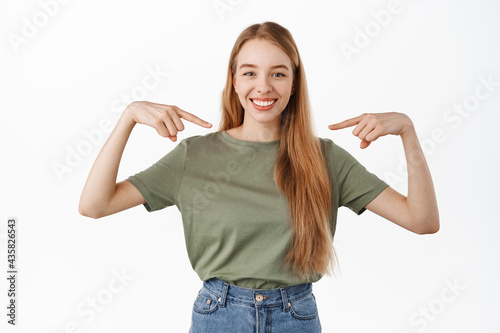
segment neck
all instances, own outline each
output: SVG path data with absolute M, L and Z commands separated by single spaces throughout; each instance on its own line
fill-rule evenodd
M 250 124 L 244 122 L 243 124 L 235 128 L 231 129 L 231 134 L 234 134 L 235 137 L 241 140 L 247 141 L 260 142 L 267 142 L 280 140 L 281 136 L 281 133 L 279 125 L 278 126 L 267 123 L 262 124 L 258 123 L 250 125 Z

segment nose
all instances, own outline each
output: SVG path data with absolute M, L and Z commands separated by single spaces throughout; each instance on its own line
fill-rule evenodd
M 272 91 L 272 86 L 271 86 L 269 78 L 265 76 L 261 76 L 257 81 L 256 90 L 260 93 L 267 93 Z

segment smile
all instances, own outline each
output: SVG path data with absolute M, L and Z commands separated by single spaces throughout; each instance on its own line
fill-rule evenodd
M 272 100 L 261 100 L 251 99 L 251 100 L 255 105 L 263 107 L 267 107 L 274 104 L 277 100 L 278 99 Z

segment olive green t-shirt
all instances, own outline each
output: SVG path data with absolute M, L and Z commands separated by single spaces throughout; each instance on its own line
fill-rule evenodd
M 322 276 L 318 274 L 307 280 L 300 279 L 286 270 L 284 258 L 291 240 L 290 215 L 286 197 L 279 191 L 273 178 L 274 165 L 277 159 L 280 141 L 262 142 L 244 141 L 232 137 L 224 131 L 185 138 L 162 158 L 145 170 L 127 178 L 142 194 L 146 202 L 144 206 L 149 212 L 159 210 L 175 204 L 181 213 L 186 247 L 191 265 L 202 281 L 215 277 L 242 287 L 260 289 L 270 289 L 302 283 L 318 281 Z M 332 192 L 332 206 L 330 221 L 332 236 L 335 232 L 337 211 L 338 207 L 346 206 L 359 215 L 365 211 L 364 207 L 389 185 L 370 172 L 351 155 L 328 138 L 319 138 L 326 159 Z

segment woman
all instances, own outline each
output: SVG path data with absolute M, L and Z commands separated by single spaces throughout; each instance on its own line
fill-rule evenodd
M 193 303 L 191 332 L 321 332 L 321 325 L 311 285 L 324 275 L 332 273 L 335 260 L 333 241 L 338 206 L 346 206 L 359 215 L 367 209 L 417 234 L 434 233 L 439 229 L 438 210 L 431 177 L 411 120 L 406 115 L 394 112 L 362 115 L 328 127 L 333 130 L 354 126 L 353 134 L 361 139 L 361 148 L 365 148 L 379 137 L 389 134 L 401 136 L 408 164 L 408 197 L 399 193 L 366 169 L 348 153 L 329 139 L 317 138 L 313 132 L 304 68 L 296 45 L 288 30 L 272 21 L 247 27 L 239 36 L 230 55 L 226 85 L 222 95 L 222 121 L 218 132 L 185 138 L 170 152 L 149 168 L 116 184 L 116 176 L 122 153 L 131 131 L 137 123 L 153 127 L 162 136 L 174 141 L 184 128 L 181 118 L 209 129 L 211 124 L 177 107 L 147 102 L 134 102 L 127 107 L 94 163 L 81 197 L 79 209 L 81 214 L 95 218 L 109 215 L 143 203 L 148 212 L 174 205 L 181 211 L 188 254 L 193 268 L 204 282 Z

